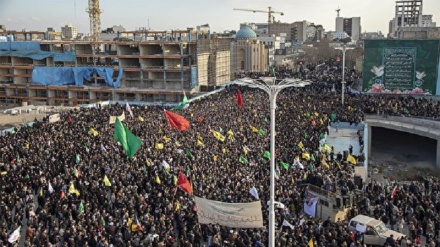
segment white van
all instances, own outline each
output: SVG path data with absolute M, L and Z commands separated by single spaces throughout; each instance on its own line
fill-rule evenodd
M 394 239 L 398 242 L 400 242 L 401 238 L 405 236 L 404 234 L 388 229 L 382 221 L 363 215 L 358 215 L 351 219 L 348 226 L 349 230 L 354 232 L 358 231 L 363 233 L 364 239 L 364 244 L 369 245 L 383 246 L 386 241 L 386 239 L 392 235 Z

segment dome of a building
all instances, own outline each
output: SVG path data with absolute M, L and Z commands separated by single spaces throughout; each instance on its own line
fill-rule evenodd
M 237 40 L 248 39 L 253 39 L 257 38 L 257 36 L 255 32 L 250 28 L 246 26 L 243 26 L 236 34 L 236 38 Z

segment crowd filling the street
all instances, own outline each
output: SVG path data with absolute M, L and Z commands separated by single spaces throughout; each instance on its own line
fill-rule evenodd
M 435 177 L 427 177 L 420 181 L 382 183 L 370 177 L 359 189 L 363 192 L 364 200 L 350 209 L 346 218 L 335 221 L 308 216 L 304 211 L 305 187 L 309 184 L 339 195 L 352 194 L 356 187 L 354 179 L 355 165 L 363 165 L 364 156 L 363 136 L 359 135 L 360 153 L 354 155 L 348 146 L 346 152 L 337 152 L 325 142 L 331 123 L 345 122 L 355 125 L 362 123 L 366 114 L 389 116 L 422 117 L 436 120 L 440 119 L 440 103 L 429 98 L 400 95 L 357 94 L 347 90 L 344 106 L 340 98 L 339 71 L 310 69 L 296 74 L 278 74 L 277 77 L 294 76 L 313 81 L 309 86 L 285 89 L 278 95 L 276 113 L 276 142 L 275 153 L 270 153 L 270 120 L 268 95 L 260 90 L 230 85 L 223 90 L 167 111 L 178 114 L 189 122 L 189 128 L 172 122 L 164 112 L 165 107 L 121 104 L 98 105 L 61 112 L 57 121 L 50 121 L 49 116 L 31 126 L 21 126 L 0 136 L 0 243 L 4 246 L 86 246 L 175 246 L 190 247 L 208 243 L 212 246 L 268 246 L 269 159 L 275 157 L 277 172 L 275 188 L 275 200 L 286 206 L 275 210 L 276 246 L 364 246 L 362 235 L 348 228 L 350 219 L 361 213 L 383 221 L 388 228 L 405 233 L 406 237 L 397 241 L 388 238 L 384 246 L 421 246 L 421 238 L 426 239 L 427 246 L 440 246 L 440 181 Z M 246 203 L 258 200 L 250 191 L 253 187 L 258 193 L 263 215 L 264 228 L 238 228 L 207 224 L 199 224 L 194 196 L 229 203 Z M 128 131 L 142 142 L 137 150 L 116 136 Z M 347 70 L 348 89 L 358 75 L 353 71 Z M 182 176 L 190 185 L 191 191 L 177 185 Z M 125 116 L 125 120 L 110 124 L 109 116 Z

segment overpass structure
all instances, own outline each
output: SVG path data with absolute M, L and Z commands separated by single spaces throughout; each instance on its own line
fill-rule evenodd
M 380 127 L 413 134 L 433 139 L 437 141 L 436 154 L 436 165 L 437 169 L 440 169 L 440 121 L 411 117 L 386 116 L 380 115 L 366 115 L 364 121 L 368 140 L 366 143 L 368 147 L 367 151 L 369 155 L 371 152 L 371 142 L 372 144 L 371 136 L 372 132 L 371 127 Z

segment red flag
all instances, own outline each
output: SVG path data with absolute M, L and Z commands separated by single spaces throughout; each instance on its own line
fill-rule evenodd
M 73 121 L 71 117 L 69 115 L 68 122 L 72 123 L 71 122 Z
M 397 194 L 398 188 L 397 190 L 397 185 L 396 185 L 392 192 L 391 199 L 395 198 L 393 197 Z
M 243 101 L 241 92 L 239 89 L 237 96 L 237 102 L 240 108 L 241 109 L 243 105 Z
M 64 191 L 61 191 L 60 195 L 60 199 L 62 199 L 66 196 L 65 195 Z
M 186 176 L 181 172 L 179 172 L 177 183 L 177 186 L 186 192 L 191 195 L 193 193 L 191 185 L 188 180 Z
M 165 110 L 165 115 L 171 127 L 172 127 L 176 128 L 180 130 L 185 130 L 189 129 L 190 125 L 190 123 L 182 116 L 172 112 Z

